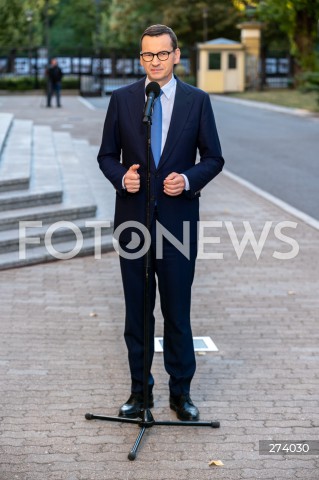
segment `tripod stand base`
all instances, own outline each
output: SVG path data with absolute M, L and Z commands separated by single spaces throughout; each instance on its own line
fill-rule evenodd
M 128 459 L 131 461 L 135 460 L 140 443 L 147 428 L 150 428 L 156 425 L 163 426 L 203 427 L 220 428 L 220 422 L 218 421 L 202 422 L 204 421 L 155 421 L 151 412 L 148 408 L 147 410 L 142 410 L 143 418 L 137 418 L 133 419 L 122 417 L 107 416 L 99 415 L 95 415 L 91 413 L 86 413 L 84 417 L 88 420 L 94 420 L 111 421 L 115 422 L 135 424 L 139 426 L 140 430 L 135 442 L 133 446 L 128 455 Z

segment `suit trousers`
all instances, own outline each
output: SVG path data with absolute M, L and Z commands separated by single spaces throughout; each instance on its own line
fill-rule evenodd
M 156 233 L 157 217 L 155 213 L 150 229 L 151 237 L 149 279 L 149 288 L 150 314 L 148 319 L 150 334 L 149 356 L 150 362 L 149 367 L 148 386 L 151 393 L 154 383 L 151 369 L 154 352 L 154 344 L 155 322 L 154 312 L 157 284 L 160 297 L 160 304 L 164 322 L 163 330 L 164 348 L 164 365 L 169 377 L 169 387 L 171 395 L 180 395 L 189 393 L 191 381 L 195 372 L 196 366 L 190 318 L 191 300 L 191 291 L 194 275 L 197 250 L 196 242 L 191 243 L 189 247 L 188 258 L 164 237 L 162 258 L 156 258 Z M 125 258 L 120 254 L 120 262 L 126 310 L 124 336 L 128 351 L 128 357 L 132 383 L 131 388 L 132 393 L 139 393 L 143 392 L 144 370 L 144 296 L 145 274 L 145 256 L 135 259 Z M 121 243 L 121 248 L 125 251 L 127 246 Z
M 60 82 L 54 83 L 51 81 L 49 81 L 47 89 L 47 105 L 48 107 L 52 105 L 51 104 L 52 97 L 55 93 L 56 97 L 56 104 L 59 108 L 61 105 L 61 84 Z

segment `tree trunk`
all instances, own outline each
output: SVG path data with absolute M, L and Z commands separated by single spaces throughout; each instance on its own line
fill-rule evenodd
M 304 10 L 296 11 L 296 22 L 294 35 L 294 39 L 297 49 L 296 59 L 295 72 L 298 75 L 306 71 L 313 71 L 315 67 L 315 36 L 317 25 L 317 20 L 315 16 L 311 16 L 309 11 Z

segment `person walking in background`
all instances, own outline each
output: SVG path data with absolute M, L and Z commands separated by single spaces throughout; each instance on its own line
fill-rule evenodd
M 179 63 L 180 55 L 176 36 L 172 29 L 164 25 L 153 25 L 145 30 L 141 39 L 140 62 L 147 75 L 143 79 L 113 92 L 107 112 L 98 160 L 101 170 L 116 189 L 115 229 L 126 222 L 145 224 L 147 168 L 146 150 L 147 130 L 142 122 L 144 105 L 146 100 L 145 89 L 150 82 L 157 82 L 162 91 L 155 101 L 152 130 L 152 151 L 150 179 L 151 197 L 151 227 L 150 315 L 149 320 L 151 341 L 149 347 L 150 368 L 154 352 L 154 310 L 157 279 L 164 322 L 164 364 L 169 377 L 169 405 L 181 420 L 199 420 L 199 413 L 190 396 L 190 386 L 196 366 L 190 318 L 191 294 L 197 251 L 197 225 L 199 218 L 199 200 L 201 189 L 222 170 L 224 164 L 210 99 L 208 94 L 179 80 L 173 73 L 174 65 Z M 132 418 L 140 416 L 143 405 L 144 307 L 144 258 L 132 259 L 120 254 L 120 262 L 126 309 L 125 328 L 124 334 L 127 347 L 131 377 L 131 396 L 120 408 L 119 416 Z M 185 256 L 171 243 L 164 238 L 161 259 L 157 256 L 156 233 L 158 222 L 182 243 L 184 223 L 189 225 L 189 256 Z M 123 252 L 131 249 L 132 229 L 126 228 L 118 238 Z M 149 407 L 153 407 L 153 393 L 154 379 L 150 371 L 148 380 Z M 161 114 L 155 120 L 156 101 Z M 197 150 L 199 150 L 200 162 L 196 163 Z M 153 143 L 154 138 L 160 139 L 155 147 Z
M 47 78 L 47 107 L 51 107 L 51 103 L 52 95 L 55 94 L 56 98 L 56 103 L 57 107 L 61 107 L 61 82 L 63 75 L 62 69 L 58 66 L 57 58 L 53 58 L 49 67 L 46 72 Z

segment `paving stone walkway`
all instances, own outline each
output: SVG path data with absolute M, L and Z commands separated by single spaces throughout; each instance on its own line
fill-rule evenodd
M 220 237 L 220 243 L 209 244 L 206 238 L 205 252 L 223 253 L 223 259 L 198 258 L 193 292 L 192 315 L 194 336 L 210 335 L 220 350 L 197 356 L 197 372 L 192 385 L 192 398 L 200 408 L 202 420 L 221 420 L 221 429 L 154 426 L 145 433 L 136 461 L 130 462 L 126 457 L 139 431 L 136 426 L 85 420 L 86 411 L 116 416 L 119 405 L 129 396 L 129 375 L 124 341 L 122 337 L 124 309 L 117 253 L 104 254 L 100 260 L 91 257 L 79 258 L 0 272 L 0 480 L 155 480 L 250 480 L 318 479 L 319 455 L 259 455 L 259 440 L 319 440 L 319 362 L 318 231 L 304 224 L 222 174 L 202 192 L 202 220 L 221 222 L 205 230 L 205 237 Z M 163 366 L 162 353 L 155 355 L 153 372 L 156 379 L 154 417 L 159 420 L 175 419 L 168 405 L 168 378 Z M 244 234 L 243 221 L 249 222 L 257 239 L 270 227 L 259 260 L 249 244 L 239 260 L 236 251 L 236 237 L 240 242 Z M 299 252 L 295 258 L 283 260 L 274 257 L 291 251 L 298 244 Z M 162 321 L 158 305 L 156 335 L 162 336 Z M 280 236 L 281 222 L 294 222 L 281 230 L 289 239 Z M 225 466 L 209 466 L 210 460 L 221 460 Z M 76 98 L 66 100 L 76 112 Z

